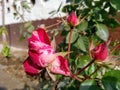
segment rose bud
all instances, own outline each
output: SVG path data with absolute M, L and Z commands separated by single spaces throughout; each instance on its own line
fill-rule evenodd
M 69 23 L 71 26 L 75 26 L 79 24 L 78 23 L 79 21 L 77 16 L 75 12 L 71 12 L 69 16 L 67 18 L 68 25 Z
M 108 46 L 106 42 L 104 43 L 102 43 L 98 46 L 94 48 L 92 52 L 92 56 L 95 60 L 104 61 L 108 56 Z

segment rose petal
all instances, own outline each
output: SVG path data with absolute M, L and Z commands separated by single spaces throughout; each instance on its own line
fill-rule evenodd
M 58 56 L 56 60 L 54 60 L 54 63 L 53 61 L 50 67 L 49 67 L 51 72 L 57 74 L 61 74 L 66 76 L 70 76 L 70 71 L 68 65 L 68 61 L 64 58 L 62 56 Z
M 53 63 L 53 59 L 54 60 L 56 56 L 54 50 L 49 46 L 45 46 L 47 47 L 39 48 L 38 51 L 33 50 L 29 50 L 29 52 L 28 53 L 33 62 L 35 63 L 39 66 L 44 68 L 44 67 L 48 66 L 52 61 Z
M 29 48 L 33 48 L 38 46 L 38 45 L 42 44 L 46 45 L 44 44 L 50 45 L 50 41 L 48 36 L 44 29 L 42 28 L 38 28 L 38 29 L 33 31 L 32 35 L 28 40 Z
M 39 73 L 40 69 L 40 68 L 35 65 L 34 62 L 31 61 L 30 57 L 28 57 L 24 62 L 23 64 L 25 72 L 29 75 L 33 76 Z

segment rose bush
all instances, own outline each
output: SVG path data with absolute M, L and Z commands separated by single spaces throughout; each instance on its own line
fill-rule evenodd
M 49 87 L 43 88 L 46 90 L 50 90 L 48 89 L 55 90 L 119 90 L 120 88 L 120 79 L 119 77 L 120 73 L 119 68 L 115 68 L 120 66 L 119 63 L 120 63 L 119 58 L 120 60 L 120 53 L 117 49 L 120 45 L 120 41 L 112 41 L 110 40 L 108 27 L 113 29 L 118 26 L 120 26 L 120 24 L 115 17 L 115 16 L 120 9 L 120 8 L 117 2 L 120 2 L 117 0 L 116 1 L 110 0 L 111 1 L 105 0 L 96 1 L 92 0 L 88 1 L 89 0 L 78 0 L 70 1 L 72 0 L 67 0 L 68 4 L 62 8 L 63 12 L 68 14 L 68 15 L 64 20 L 63 17 L 59 23 L 61 27 L 57 30 L 51 30 L 52 34 L 53 34 L 49 40 L 49 37 L 47 33 L 45 28 L 49 29 L 50 26 L 43 28 L 40 27 L 33 31 L 31 36 L 28 40 L 28 57 L 24 62 L 24 68 L 26 73 L 32 76 L 39 75 L 44 69 L 54 81 L 47 85 Z M 56 32 L 62 34 L 60 35 L 64 38 L 60 44 L 56 45 L 55 38 L 56 40 Z M 54 50 L 55 48 L 54 46 L 56 46 L 56 51 Z M 109 10 L 105 9 L 109 8 Z M 58 30 L 61 29 L 63 30 Z

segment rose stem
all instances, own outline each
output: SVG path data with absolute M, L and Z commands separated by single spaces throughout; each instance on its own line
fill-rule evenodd
M 84 67 L 74 74 L 77 75 L 82 72 L 96 60 L 93 60 L 90 62 Z
M 120 43 L 117 44 L 117 45 L 113 47 L 110 53 L 114 53 L 112 52 L 120 46 Z
M 70 77 L 75 79 L 76 80 L 80 82 L 82 82 L 82 80 L 76 76 L 72 74 L 71 75 Z
M 82 82 L 90 78 L 91 78 L 91 76 L 95 74 L 101 67 L 102 66 L 98 66 L 96 70 L 92 73 L 90 74 L 91 75 L 85 78 L 84 79 Z
M 70 32 L 68 44 L 68 52 L 70 52 L 71 44 L 72 33 L 73 27 L 71 27 Z M 68 53 L 68 60 L 70 57 L 70 53 Z

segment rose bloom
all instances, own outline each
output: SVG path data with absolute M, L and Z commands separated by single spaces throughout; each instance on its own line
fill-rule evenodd
M 47 34 L 43 28 L 38 28 L 38 29 L 33 31 L 32 35 L 28 40 L 28 48 L 29 48 L 28 52 L 29 56 L 24 62 L 24 68 L 26 73 L 30 75 L 35 75 L 39 73 L 41 69 L 43 69 L 48 68 L 51 73 L 57 74 L 61 74 L 67 76 L 71 75 L 70 74 L 70 71 L 68 66 L 68 62 L 63 56 L 57 55 L 56 54 L 51 45 L 50 39 L 49 38 Z M 29 63 L 27 62 L 31 62 L 32 63 Z M 30 64 L 33 63 L 35 64 Z
M 104 61 L 108 56 L 108 46 L 106 42 L 105 42 L 103 43 L 102 43 L 94 48 L 92 52 L 92 55 L 94 59 L 100 61 Z
M 71 26 L 75 26 L 78 25 L 79 21 L 79 20 L 75 12 L 71 12 L 69 16 L 67 17 L 67 21 Z

